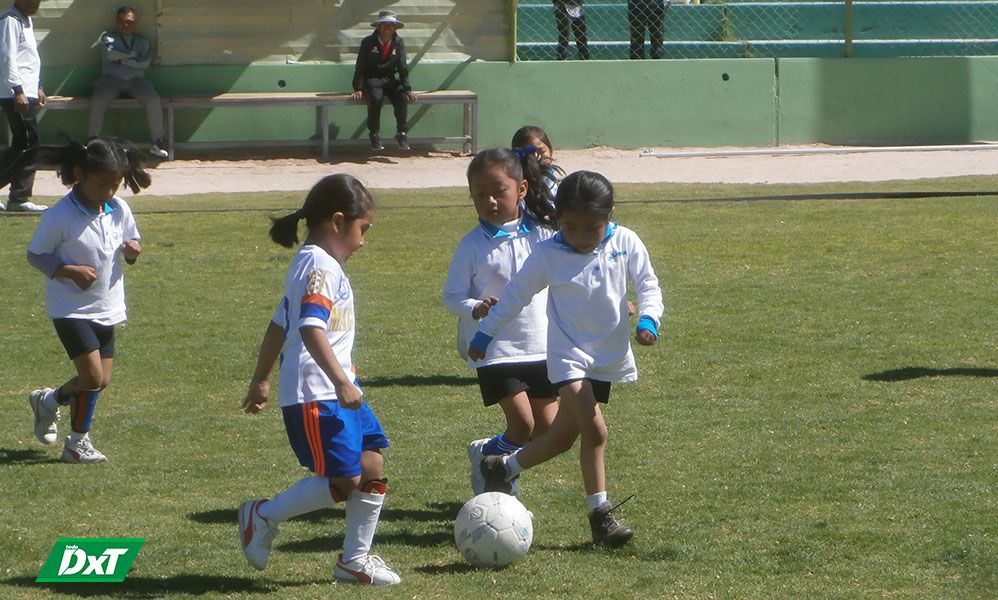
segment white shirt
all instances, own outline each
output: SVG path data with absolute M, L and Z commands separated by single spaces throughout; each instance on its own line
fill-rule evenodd
M 286 277 L 284 297 L 272 320 L 284 329 L 286 338 L 281 356 L 279 383 L 279 399 L 281 407 L 314 401 L 338 399 L 334 385 L 318 365 L 305 347 L 299 331 L 299 327 L 317 327 L 322 329 L 342 369 L 349 374 L 355 373 L 351 357 L 355 334 L 354 300 L 350 283 L 338 262 L 321 248 L 313 245 L 304 245 L 298 250 Z
M 81 203 L 75 192 L 71 191 L 53 206 L 41 214 L 40 221 L 27 250 L 35 254 L 54 254 L 63 265 L 90 265 L 96 269 L 96 279 L 87 290 L 81 290 L 71 279 L 60 277 L 48 278 L 46 285 L 46 301 L 48 316 L 52 318 L 74 318 L 91 320 L 103 325 L 113 325 L 126 320 L 123 273 L 125 260 L 121 250 L 124 241 L 141 239 L 130 208 L 124 200 L 115 196 L 101 208 L 101 212 L 93 212 Z
M 37 98 L 40 78 L 40 62 L 35 35 L 31 18 L 23 16 L 16 8 L 12 7 L 0 14 L 0 98 L 14 98 L 15 94 L 13 90 L 14 86 L 21 86 L 25 95 L 30 98 Z
M 606 237 L 593 253 L 581 254 L 566 244 L 561 233 L 538 245 L 528 260 L 506 288 L 504 297 L 479 324 L 479 331 L 490 336 L 498 334 L 539 291 L 548 288 L 548 377 L 554 383 L 585 377 L 610 383 L 637 380 L 637 372 L 630 346 L 631 327 L 627 309 L 627 278 L 634 283 L 639 315 L 652 317 L 658 326 L 664 309 L 661 291 L 646 248 L 638 236 L 630 229 L 610 223 Z
M 473 308 L 486 297 L 494 296 L 502 300 L 505 287 L 538 244 L 554 235 L 554 231 L 529 217 L 520 221 L 515 231 L 507 232 L 483 221 L 464 236 L 456 248 L 443 289 L 443 305 L 452 313 L 458 316 L 457 348 L 460 355 L 468 361 L 469 369 L 503 363 L 538 361 L 546 359 L 547 296 L 545 291 L 540 292 L 496 337 L 490 345 L 483 360 L 474 362 L 467 357 L 468 344 L 477 330 L 478 323 L 472 316 Z

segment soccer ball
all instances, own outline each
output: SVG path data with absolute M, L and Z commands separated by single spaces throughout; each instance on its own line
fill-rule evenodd
M 533 536 L 532 515 L 515 497 L 500 492 L 487 492 L 476 496 L 465 503 L 458 513 L 454 528 L 455 543 L 461 555 L 471 564 L 478 567 L 503 568 L 521 559 L 529 550 Z

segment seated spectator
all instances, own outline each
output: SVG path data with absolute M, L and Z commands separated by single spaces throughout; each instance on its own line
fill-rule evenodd
M 408 150 L 407 129 L 407 102 L 415 102 L 417 98 L 409 83 L 404 40 L 395 32 L 405 26 L 392 11 L 380 11 L 378 19 L 371 24 L 377 30 L 362 40 L 358 53 L 353 81 L 353 96 L 356 100 L 366 96 L 368 107 L 368 126 L 371 146 L 375 151 L 384 149 L 380 135 L 380 115 L 384 97 L 388 97 L 393 105 L 396 124 L 396 141 L 401 149 Z
M 89 137 L 95 137 L 100 135 L 106 110 L 112 100 L 121 97 L 137 98 L 144 105 L 152 144 L 150 151 L 157 158 L 168 158 L 164 139 L 163 116 L 160 97 L 153 85 L 145 76 L 145 72 L 152 63 L 153 51 L 150 40 L 135 33 L 137 18 L 133 8 L 125 6 L 117 10 L 116 32 L 104 32 L 99 39 L 102 53 L 102 77 L 97 81 L 92 95 L 88 131 Z
M 553 0 L 554 12 L 558 34 L 557 59 L 562 60 L 567 59 L 569 42 L 569 29 L 574 33 L 578 55 L 580 59 L 585 60 L 589 59 L 587 31 L 584 11 L 582 6 L 583 0 Z

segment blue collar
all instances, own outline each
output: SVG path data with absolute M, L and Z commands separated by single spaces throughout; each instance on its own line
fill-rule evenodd
M 521 210 L 521 215 L 520 224 L 516 233 L 511 234 L 494 225 L 479 218 L 479 225 L 491 238 L 496 239 L 511 237 L 516 237 L 530 232 L 534 227 L 531 219 Z
M 616 233 L 618 226 L 615 222 L 609 222 L 607 226 L 605 235 L 597 247 L 597 249 L 602 246 Z M 559 230 L 552 239 L 559 244 L 575 253 L 579 253 L 577 250 L 566 242 L 562 231 Z
M 102 211 L 96 211 L 83 204 L 77 196 L 75 189 L 69 191 L 68 197 L 80 211 L 87 215 L 92 216 L 104 213 L 110 213 L 117 209 L 116 207 L 111 201 L 105 202 Z

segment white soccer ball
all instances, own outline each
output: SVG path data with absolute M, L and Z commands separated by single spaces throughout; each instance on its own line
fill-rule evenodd
M 474 497 L 464 504 L 457 516 L 454 528 L 455 543 L 461 555 L 471 564 L 478 567 L 502 568 L 514 563 L 526 555 L 531 545 L 533 532 L 532 515 L 515 497 L 500 492 L 487 492 Z

